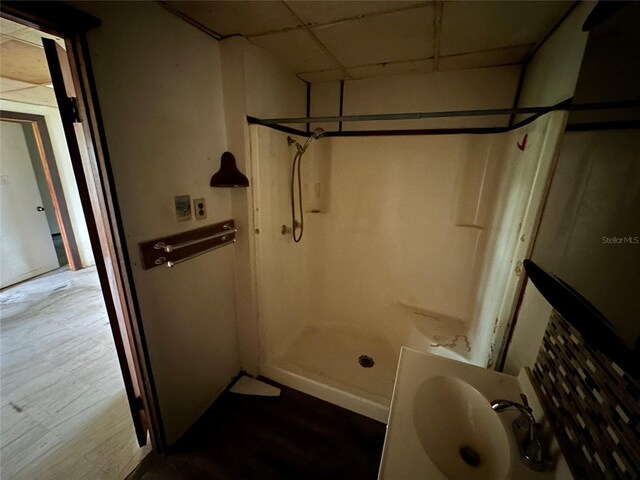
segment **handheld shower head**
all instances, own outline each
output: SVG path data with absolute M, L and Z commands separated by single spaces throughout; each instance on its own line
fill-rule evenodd
M 301 155 L 305 152 L 311 141 L 319 138 L 325 135 L 325 131 L 321 128 L 316 128 L 313 133 L 309 136 L 303 145 L 302 145 L 293 138 L 289 136 L 287 138 L 288 145 L 295 145 L 299 154 Z
M 321 128 L 316 128 L 313 133 L 312 136 L 312 138 L 317 139 L 325 135 L 326 132 Z
M 325 135 L 325 131 L 321 128 L 316 128 L 310 136 L 306 140 L 304 144 L 302 145 L 292 137 L 287 137 L 288 146 L 295 145 L 297 150 L 293 160 L 291 179 L 291 199 L 292 221 L 291 231 L 294 242 L 298 243 L 301 239 L 304 231 L 302 190 L 301 167 L 302 157 L 312 140 L 317 139 Z M 295 191 L 296 175 L 297 173 L 298 194 L 300 221 L 298 222 L 296 217 L 295 196 Z M 283 226 L 283 234 L 286 234 L 286 228 Z M 299 228 L 299 234 L 297 231 Z
M 316 128 L 312 134 L 311 135 L 306 141 L 299 152 L 304 153 L 311 142 L 313 140 L 315 140 L 325 135 L 325 131 L 321 128 Z

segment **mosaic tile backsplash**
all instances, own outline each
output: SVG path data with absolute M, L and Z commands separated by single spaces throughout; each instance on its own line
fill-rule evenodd
M 631 378 L 603 354 L 586 343 L 578 331 L 558 313 L 553 311 L 533 371 L 535 383 L 546 411 L 552 421 L 558 441 L 575 477 L 581 479 L 640 479 L 640 383 Z

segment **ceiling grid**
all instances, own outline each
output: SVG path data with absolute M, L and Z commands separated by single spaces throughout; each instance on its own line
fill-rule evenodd
M 434 72 L 437 72 L 439 68 L 440 56 L 441 29 L 442 27 L 442 15 L 444 3 L 443 1 L 436 1 L 434 8 L 434 47 L 433 68 Z
M 345 75 L 346 79 L 353 79 L 347 70 L 329 50 L 307 26 L 304 22 L 289 6 L 284 0 L 282 0 L 282 4 L 297 18 L 301 26 L 305 31 L 313 40 L 335 63 L 342 72 Z
M 171 1 L 160 2 L 169 10 L 202 26 L 218 38 L 240 35 L 269 52 L 301 79 L 310 82 L 358 79 L 389 75 L 395 75 L 521 64 L 534 47 L 572 6 L 572 1 L 473 1 L 303 1 L 279 0 L 257 1 Z
M 57 104 L 51 84 L 50 76 L 42 44 L 42 37 L 54 39 L 64 48 L 64 42 L 58 38 L 3 18 L 0 21 L 0 98 L 17 102 L 55 107 Z
M 403 75 L 504 65 L 522 64 L 572 6 L 573 2 L 514 2 L 386 1 L 307 1 L 270 0 L 266 1 L 174 1 L 160 2 L 165 8 L 217 39 L 240 35 L 269 52 L 305 82 L 316 82 L 361 79 L 390 75 Z M 0 30 L 0 94 L 2 98 L 28 103 L 55 106 L 55 97 L 51 89 L 40 38 L 47 35 L 3 19 Z M 15 67 L 25 58 L 33 58 L 28 69 Z

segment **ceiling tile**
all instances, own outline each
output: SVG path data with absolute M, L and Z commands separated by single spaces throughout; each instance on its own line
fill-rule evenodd
M 320 82 L 326 82 L 346 79 L 344 72 L 340 69 L 332 69 L 330 70 L 298 73 L 297 76 L 303 80 L 307 82 L 313 83 Z
M 3 93 L 0 96 L 3 99 L 24 103 L 48 106 L 54 107 L 57 106 L 55 96 L 53 89 L 43 86 L 36 86 L 26 89 Z
M 0 18 L 0 33 L 5 34 L 11 34 L 11 33 L 26 29 L 27 27 L 18 23 L 9 20 L 4 18 Z
M 24 89 L 32 87 L 36 85 L 29 83 L 20 81 L 8 78 L 0 77 L 0 93 L 4 93 L 12 91 Z
M 425 59 L 416 61 L 402 62 L 383 64 L 358 66 L 354 67 L 349 67 L 348 71 L 354 79 L 358 79 L 398 75 L 407 75 L 417 73 L 429 73 L 433 72 L 433 59 Z
M 463 69 L 505 65 L 510 65 L 522 63 L 524 59 L 534 44 L 526 45 L 510 47 L 499 49 L 440 57 L 438 71 L 459 70 Z
M 290 30 L 290 31 L 249 38 L 251 42 L 268 51 L 286 65 L 288 65 L 295 73 L 332 69 L 338 67 L 333 59 L 325 53 L 322 49 L 311 37 L 305 30 Z
M 2 72 L 2 76 L 31 83 L 42 84 L 50 82 L 50 76 L 43 49 L 21 41 L 15 40 L 0 44 L 0 68 Z
M 561 17 L 571 6 L 573 2 L 549 1 L 513 1 L 491 2 L 480 1 L 476 2 L 445 2 L 443 7 L 440 55 L 447 55 L 493 49 L 509 46 L 535 43 L 541 40 L 553 27 Z
M 219 34 L 225 36 L 235 34 L 250 35 L 283 29 L 298 26 L 298 20 L 286 7 L 281 1 L 186 1 L 166 1 L 165 6 L 172 11 L 177 11 L 195 20 Z
M 28 29 L 13 33 L 10 35 L 14 38 L 19 39 L 37 46 L 42 47 L 42 38 L 46 38 L 55 40 L 56 42 L 64 48 L 66 48 L 63 40 L 59 38 L 52 35 L 29 28 Z
M 323 1 L 286 1 L 287 5 L 308 25 L 334 22 L 346 19 L 383 12 L 400 10 L 426 4 L 428 2 L 404 1 L 342 1 L 327 0 Z
M 311 29 L 342 64 L 348 66 L 388 62 L 413 60 L 431 57 L 433 53 L 433 9 L 431 5 L 421 8 L 360 19 L 322 27 L 318 27 Z

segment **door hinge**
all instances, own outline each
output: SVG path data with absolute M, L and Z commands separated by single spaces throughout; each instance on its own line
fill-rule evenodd
M 78 105 L 78 101 L 76 97 L 68 97 L 68 103 L 72 116 L 74 123 L 81 123 L 82 121 L 80 117 L 80 115 Z

